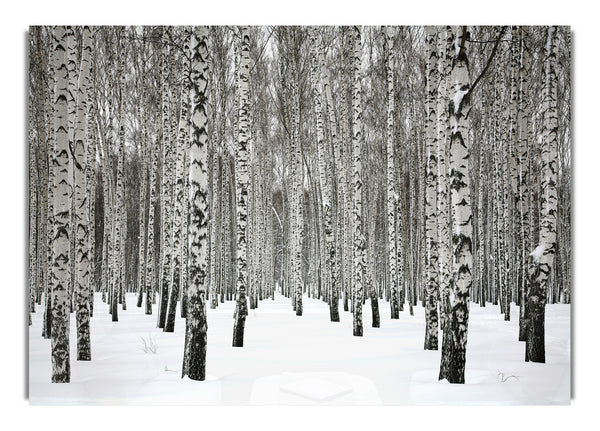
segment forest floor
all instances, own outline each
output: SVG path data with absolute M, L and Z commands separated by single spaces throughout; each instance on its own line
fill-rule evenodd
M 208 310 L 207 379 L 203 383 L 181 378 L 181 372 L 185 327 L 185 320 L 177 316 L 175 333 L 166 333 L 156 327 L 156 304 L 151 315 L 144 315 L 144 308 L 137 308 L 135 294 L 127 294 L 127 310 L 119 309 L 119 322 L 112 322 L 106 306 L 96 294 L 91 327 L 92 362 L 76 361 L 75 314 L 71 319 L 71 384 L 51 384 L 51 342 L 41 337 L 43 309 L 38 306 L 29 329 L 29 399 L 31 404 L 223 404 L 227 405 L 326 404 L 462 404 L 570 404 L 570 305 L 559 304 L 546 306 L 546 364 L 526 363 L 524 359 L 525 342 L 518 342 L 518 306 L 511 306 L 512 321 L 504 321 L 498 306 L 471 304 L 467 348 L 466 385 L 454 385 L 437 380 L 441 351 L 423 351 L 424 314 L 422 306 L 414 307 L 414 316 L 410 316 L 406 307 L 397 320 L 390 319 L 389 304 L 380 300 L 381 328 L 371 328 L 371 309 L 369 299 L 363 307 L 364 337 L 352 336 L 352 315 L 340 306 L 341 323 L 330 323 L 328 306 L 322 301 L 304 296 L 304 316 L 295 316 L 289 299 L 277 294 L 275 300 L 265 299 L 247 316 L 244 348 L 231 348 L 233 325 L 233 301 Z M 156 352 L 144 352 L 144 344 L 156 346 Z

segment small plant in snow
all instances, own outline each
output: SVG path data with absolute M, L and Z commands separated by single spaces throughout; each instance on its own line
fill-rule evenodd
M 519 380 L 519 376 L 513 375 L 507 375 L 507 376 L 502 372 L 499 369 L 498 371 L 497 380 L 503 383 L 507 381 L 511 378 L 515 378 L 515 379 Z
M 142 341 L 143 345 L 142 343 L 141 349 L 145 352 L 143 353 L 149 353 L 156 354 L 157 350 L 157 345 L 150 335 L 149 336 L 147 341 L 144 337 L 140 337 Z

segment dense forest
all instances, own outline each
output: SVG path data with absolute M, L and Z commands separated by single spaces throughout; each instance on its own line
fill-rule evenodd
M 336 325 L 342 313 L 352 313 L 352 336 L 363 336 L 363 324 L 379 328 L 383 312 L 394 318 L 423 306 L 424 350 L 441 350 L 439 379 L 464 384 L 470 303 L 499 305 L 505 320 L 519 319 L 518 340 L 526 344 L 524 361 L 545 363 L 545 305 L 572 301 L 571 29 L 558 26 L 479 26 L 197 27 L 145 26 L 141 27 L 31 26 L 28 39 L 29 249 L 28 313 L 43 313 L 42 337 L 51 340 L 52 382 L 70 382 L 72 360 L 94 361 L 89 319 L 94 319 L 94 295 L 102 297 L 115 323 L 129 307 L 143 307 L 150 325 L 174 332 L 177 313 L 186 320 L 181 374 L 195 380 L 206 380 L 208 310 L 235 301 L 231 345 L 244 348 L 245 323 L 251 312 L 279 294 L 289 298 L 290 312 L 302 317 L 306 298 L 322 300 L 329 306 L 329 320 L 322 325 Z M 363 321 L 363 307 L 370 306 L 372 321 Z M 72 342 L 77 346 L 77 358 L 69 357 Z M 510 315 L 510 304 L 518 305 L 519 315 Z M 70 313 L 76 315 L 76 328 L 70 329 Z M 135 294 L 136 301 L 126 301 L 126 294 Z

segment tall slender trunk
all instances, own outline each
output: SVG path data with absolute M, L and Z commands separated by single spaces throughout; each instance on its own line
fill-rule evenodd
M 52 383 L 68 383 L 70 379 L 69 328 L 68 268 L 69 264 L 70 232 L 70 212 L 69 197 L 71 190 L 72 179 L 69 173 L 69 161 L 70 157 L 68 129 L 68 84 L 69 78 L 67 66 L 66 50 L 68 39 L 65 26 L 56 26 L 53 32 L 55 83 L 54 106 L 54 123 L 56 164 L 53 201 L 54 228 L 53 241 L 53 266 L 55 278 L 51 293 L 52 319 L 51 344 L 52 358 Z
M 75 34 L 77 28 L 73 26 L 67 26 L 67 39 L 68 37 L 67 52 L 68 86 L 67 100 L 68 106 L 68 125 L 69 147 L 71 152 L 74 148 L 74 141 L 76 114 L 76 102 L 78 75 L 77 70 L 77 44 Z M 76 255 L 77 227 L 74 191 L 74 167 L 72 156 L 69 160 L 69 175 L 71 179 L 71 188 L 69 196 L 69 204 L 71 209 L 70 232 L 69 262 L 68 269 L 68 285 L 69 307 L 71 314 L 74 310 L 74 303 L 76 268 Z
M 88 278 L 90 302 L 90 317 L 93 317 L 94 303 L 94 294 L 98 289 L 98 281 L 96 269 L 96 258 L 95 258 L 97 246 L 96 241 L 96 198 L 97 176 L 96 168 L 97 164 L 96 160 L 97 154 L 96 141 L 97 133 L 95 121 L 96 115 L 96 109 L 92 95 L 92 89 L 93 85 L 88 85 L 88 126 L 86 130 L 87 135 L 86 137 L 88 144 L 86 173 L 89 219 L 89 230 L 88 234 L 89 254 L 89 274 Z
M 353 30 L 353 90 L 352 94 L 353 110 L 353 122 L 352 156 L 353 166 L 352 176 L 353 182 L 353 249 L 354 255 L 353 302 L 354 307 L 353 326 L 353 336 L 363 336 L 362 312 L 363 294 L 362 274 L 365 267 L 365 254 L 364 247 L 365 241 L 363 231 L 362 208 L 362 148 L 362 114 L 361 91 L 361 57 L 362 53 L 361 30 L 359 26 L 355 26 Z
M 35 96 L 30 91 L 28 101 L 28 138 L 29 144 L 28 148 L 29 172 L 28 194 L 29 198 L 28 209 L 29 213 L 28 228 L 29 243 L 28 246 L 28 276 L 27 285 L 29 298 L 28 303 L 29 325 L 32 325 L 31 313 L 35 311 L 36 294 L 37 284 L 37 266 L 38 260 L 37 256 L 38 250 L 36 246 L 38 234 L 37 225 L 39 202 L 38 191 L 38 173 L 37 168 L 36 145 L 40 144 L 34 140 L 34 119 L 33 108 L 35 101 Z M 30 59 L 30 72 L 33 67 Z M 32 40 L 33 36 L 30 32 L 30 37 Z M 31 50 L 31 39 L 29 42 Z
M 138 104 L 137 108 L 140 125 L 142 132 L 140 135 L 138 146 L 138 151 L 140 162 L 140 184 L 139 205 L 140 209 L 139 226 L 138 253 L 138 259 L 139 263 L 137 276 L 138 292 L 137 307 L 142 307 L 143 301 L 143 295 L 146 290 L 146 273 L 147 269 L 146 252 L 148 234 L 147 230 L 149 226 L 147 218 L 148 206 L 147 192 L 148 188 L 148 157 L 149 153 L 148 118 L 147 109 L 141 110 L 141 104 Z M 140 89 L 140 98 L 144 103 L 147 97 L 146 92 L 147 92 L 145 83 L 143 81 L 139 83 Z M 142 52 L 145 52 L 146 42 L 142 40 Z M 143 29 L 143 34 L 145 37 L 148 29 Z M 140 61 L 135 65 L 143 69 L 143 64 L 139 66 Z M 142 72 L 138 70 L 138 74 L 142 75 Z
M 556 27 L 548 27 L 547 32 L 543 97 L 542 104 L 543 116 L 541 157 L 542 155 L 541 180 L 541 203 L 539 245 L 530 253 L 529 262 L 527 309 L 529 321 L 527 329 L 526 350 L 526 361 L 545 363 L 545 305 L 547 297 L 548 285 L 555 261 L 556 248 L 557 178 L 558 171 L 557 137 L 558 122 L 557 111 L 557 87 L 556 66 L 557 54 Z
M 437 216 L 436 198 L 437 176 L 437 146 L 436 113 L 435 103 L 437 95 L 437 85 L 438 81 L 436 39 L 437 35 L 435 27 L 427 27 L 426 43 L 427 47 L 427 85 L 426 108 L 427 113 L 426 132 L 427 150 L 425 180 L 426 187 L 425 194 L 425 207 L 426 265 L 427 279 L 425 287 L 425 332 L 424 349 L 429 350 L 438 350 L 438 310 L 439 280 L 437 228 L 436 220 Z
M 188 146 L 188 136 L 189 124 L 188 95 L 189 97 L 187 76 L 189 67 L 186 60 L 184 67 L 184 75 L 181 93 L 181 105 L 177 139 L 174 151 L 174 156 L 176 160 L 175 173 L 174 196 L 175 196 L 173 220 L 173 236 L 172 241 L 173 261 L 172 276 L 169 280 L 170 286 L 170 291 L 169 302 L 164 330 L 166 332 L 173 332 L 175 324 L 176 306 L 180 295 L 181 269 L 182 264 L 187 265 L 186 261 L 182 261 L 182 231 L 184 224 L 183 216 L 184 190 L 184 180 L 185 176 L 183 171 L 184 167 L 185 147 Z M 186 30 L 186 39 L 190 39 L 189 31 Z
M 250 59 L 249 52 L 250 36 L 248 27 L 241 27 L 241 54 L 239 84 L 239 101 L 238 124 L 239 128 L 236 153 L 235 178 L 236 182 L 237 218 L 236 235 L 237 239 L 237 279 L 236 283 L 237 299 L 234 317 L 235 321 L 233 335 L 233 347 L 243 347 L 245 320 L 247 313 L 247 303 L 246 294 L 248 274 L 247 261 L 247 239 L 248 195 L 249 174 L 248 165 L 248 145 L 250 129 L 249 100 L 249 67 Z
M 451 241 L 448 193 L 448 168 L 447 157 L 450 134 L 448 113 L 446 106 L 448 100 L 451 83 L 449 79 L 452 61 L 452 54 L 454 47 L 453 33 L 449 27 L 445 27 L 440 33 L 438 43 L 438 62 L 439 86 L 437 100 L 437 173 L 438 184 L 436 200 L 437 204 L 437 221 L 439 270 L 440 312 L 440 329 L 445 330 L 446 325 L 450 311 L 449 301 L 450 289 L 450 272 L 451 258 L 450 251 Z
M 206 279 L 208 243 L 207 244 L 209 204 L 207 200 L 208 192 L 208 142 L 207 125 L 208 119 L 206 108 L 208 77 L 208 26 L 194 27 L 190 45 L 192 62 L 191 75 L 191 87 L 192 121 L 190 133 L 190 170 L 189 174 L 190 190 L 189 210 L 190 214 L 189 224 L 190 258 L 188 263 L 190 283 L 188 289 L 188 306 L 186 322 L 185 346 L 182 371 L 182 377 L 186 375 L 193 380 L 205 380 L 207 333 L 206 302 L 207 298 Z
M 160 145 L 157 138 L 151 137 L 148 143 L 149 148 L 148 151 L 151 162 L 148 185 L 149 189 L 149 198 L 146 255 L 145 264 L 146 268 L 145 281 L 146 298 L 145 305 L 145 314 L 149 316 L 153 312 L 152 307 L 157 289 L 159 277 L 157 273 L 155 262 L 157 261 L 157 238 L 155 238 L 155 230 L 156 220 L 159 216 L 156 212 L 159 197 L 158 193 L 159 189 L 159 180 L 158 169 Z M 156 62 L 156 68 L 160 71 L 161 62 L 162 48 L 157 44 L 153 44 L 155 49 L 155 55 L 159 58 Z
M 162 90 L 161 94 L 162 100 L 162 138 L 163 154 L 161 196 L 161 227 L 162 253 L 160 285 L 160 300 L 157 326 L 164 329 L 167 313 L 172 265 L 171 266 L 172 248 L 172 195 L 173 157 L 174 147 L 171 134 L 171 114 L 170 109 L 171 101 L 170 80 L 171 82 L 170 64 L 172 53 L 166 47 L 172 37 L 172 31 L 170 27 L 165 27 L 163 43 L 162 71 L 161 78 Z
M 337 136 L 332 97 L 329 79 L 329 73 L 325 65 L 325 59 L 324 50 L 319 40 L 316 29 L 311 28 L 312 34 L 313 67 L 312 74 L 316 115 L 317 141 L 319 168 L 319 179 L 322 190 L 323 212 L 324 217 L 323 224 L 326 247 L 325 271 L 322 275 L 325 280 L 330 311 L 330 321 L 339 322 L 338 299 L 339 295 L 337 286 L 338 278 L 337 265 L 335 265 L 336 245 L 334 241 L 334 236 L 332 215 L 333 205 L 333 163 L 330 149 L 338 145 L 336 141 Z M 329 120 L 332 139 L 331 143 L 326 141 L 324 131 L 324 124 L 325 116 L 321 105 L 322 95 L 319 85 L 323 87 L 326 94 L 326 109 L 329 114 Z
M 93 199 L 87 192 L 87 185 L 86 170 L 89 162 L 87 158 L 88 152 L 87 148 L 90 144 L 85 137 L 88 88 L 91 56 L 91 32 L 89 26 L 83 26 L 83 43 L 80 73 L 77 94 L 76 123 L 75 121 L 73 164 L 74 168 L 75 201 L 76 239 L 77 248 L 76 253 L 76 274 L 75 281 L 77 333 L 77 360 L 91 360 L 90 337 L 90 317 L 89 262 L 89 224 L 88 199 Z
M 395 138 L 394 127 L 394 109 L 395 111 L 393 66 L 394 60 L 393 37 L 393 28 L 388 25 L 385 29 L 387 100 L 386 161 L 386 178 L 387 192 L 386 199 L 388 236 L 387 237 L 388 265 L 390 289 L 390 297 L 391 319 L 399 319 L 399 302 L 398 293 L 399 285 L 398 281 L 397 258 L 396 211 L 397 204 L 399 197 L 395 180 L 394 151 Z
M 450 82 L 454 84 L 451 92 L 452 96 L 448 105 L 451 131 L 450 150 L 450 196 L 452 231 L 452 250 L 453 258 L 451 287 L 454 293 L 450 299 L 451 309 L 448 325 L 449 336 L 443 338 L 443 342 L 450 344 L 447 349 L 442 348 L 444 354 L 441 359 L 439 379 L 446 379 L 451 383 L 465 383 L 464 377 L 469 309 L 469 298 L 472 282 L 472 218 L 469 169 L 470 147 L 469 143 L 471 128 L 469 115 L 471 107 L 471 86 L 466 45 L 467 32 L 465 27 L 461 27 L 457 36 L 455 57 L 453 63 Z
M 530 249 L 531 224 L 529 222 L 529 160 L 529 152 L 531 129 L 531 117 L 528 88 L 528 81 L 531 58 L 526 41 L 527 28 L 520 26 L 519 39 L 519 96 L 517 117 L 518 127 L 518 162 L 519 166 L 518 199 L 517 204 L 519 215 L 519 239 L 520 259 L 519 290 L 520 294 L 519 309 L 519 341 L 526 341 L 527 333 L 527 325 L 526 306 L 528 294 L 527 289 L 527 254 Z
M 45 291 L 44 323 L 42 335 L 46 338 L 51 338 L 52 328 L 52 292 L 55 281 L 54 266 L 54 248 L 53 244 L 54 236 L 54 196 L 56 169 L 56 123 L 55 119 L 56 85 L 56 60 L 54 59 L 56 43 L 53 38 L 52 49 L 48 66 L 48 73 L 50 84 L 50 88 L 46 99 L 47 107 L 48 124 L 47 157 L 48 174 L 47 191 L 47 209 L 46 232 L 47 236 L 45 245 L 47 251 L 46 255 L 47 259 L 46 264 L 47 273 L 46 277 L 47 281 Z M 61 45 L 61 50 L 64 51 L 65 47 Z

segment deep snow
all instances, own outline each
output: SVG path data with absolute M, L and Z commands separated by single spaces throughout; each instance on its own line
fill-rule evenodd
M 511 306 L 512 321 L 505 322 L 497 306 L 489 305 L 483 308 L 471 303 L 467 352 L 466 385 L 453 385 L 437 379 L 440 351 L 423 351 L 424 325 L 423 307 L 414 307 L 414 317 L 403 311 L 398 320 L 390 320 L 388 302 L 380 301 L 381 328 L 372 328 L 369 299 L 364 306 L 364 337 L 352 337 L 352 314 L 340 310 L 341 323 L 330 323 L 328 307 L 324 302 L 304 296 L 304 315 L 299 317 L 292 310 L 290 300 L 280 295 L 260 302 L 258 309 L 251 310 L 246 320 L 245 344 L 243 348 L 231 348 L 233 324 L 233 302 L 222 304 L 215 310 L 208 309 L 208 332 L 207 379 L 203 383 L 180 378 L 185 322 L 178 316 L 174 333 L 165 333 L 156 327 L 156 304 L 153 315 L 144 315 L 143 308 L 137 308 L 135 295 L 127 294 L 127 310 L 119 310 L 119 322 L 112 322 L 106 305 L 96 295 L 91 327 L 92 362 L 76 361 L 75 314 L 71 319 L 71 384 L 51 384 L 50 340 L 41 338 L 42 306 L 32 316 L 33 325 L 29 327 L 29 396 L 31 404 L 301 404 L 375 405 L 380 404 L 568 404 L 570 400 L 570 305 L 559 304 L 546 306 L 546 364 L 525 363 L 524 358 L 525 343 L 518 341 L 518 306 Z M 143 352 L 143 339 L 156 345 L 156 353 Z

